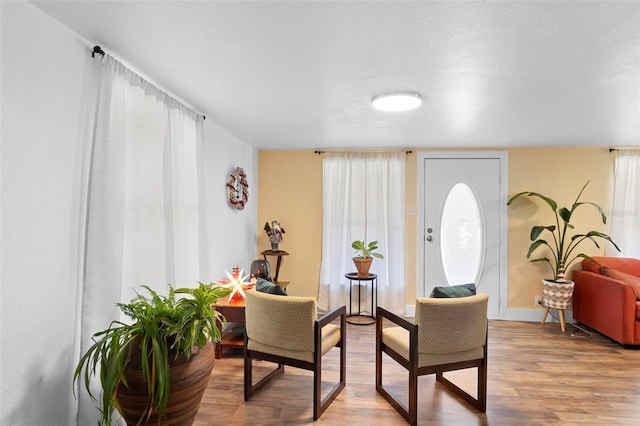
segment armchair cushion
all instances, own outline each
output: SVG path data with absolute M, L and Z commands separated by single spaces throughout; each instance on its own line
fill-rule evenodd
M 464 361 L 472 359 L 482 358 L 483 354 L 483 348 L 479 347 L 474 349 L 450 353 L 418 353 L 418 365 L 423 366 L 436 365 Z M 409 361 L 409 332 L 405 329 L 401 327 L 387 327 L 382 332 L 382 338 L 384 343 L 404 358 Z
M 451 362 L 455 362 L 482 357 L 486 336 L 487 323 L 486 306 L 488 297 L 484 295 L 476 295 L 471 297 L 451 299 L 418 299 L 416 306 L 416 323 L 421 325 L 418 331 L 418 338 L 419 366 L 443 363 L 442 359 L 447 359 Z
M 248 348 L 255 351 L 264 352 L 284 357 L 292 358 L 308 362 L 313 362 L 314 358 L 313 351 L 294 350 L 285 348 L 280 345 L 276 346 L 261 343 L 250 339 Z M 333 324 L 329 324 L 322 328 L 322 336 L 321 351 L 323 355 L 330 351 L 340 340 L 340 327 Z
M 476 295 L 476 287 L 474 283 L 468 284 L 463 284 L 451 286 L 446 286 L 434 287 L 434 288 L 430 296 L 432 298 L 451 298 L 466 297 Z
M 250 297 L 254 295 L 247 293 L 246 323 L 249 327 L 250 337 L 248 344 L 248 349 L 301 360 L 313 363 L 314 357 L 314 323 L 317 317 L 317 309 L 315 297 L 297 297 L 291 296 L 284 298 L 274 295 L 262 293 L 261 297 Z M 329 324 L 322 327 L 322 342 L 321 349 L 323 355 L 340 341 L 340 327 L 333 324 Z M 277 309 L 274 309 L 273 301 L 278 300 Z M 269 321 L 261 321 L 260 318 L 269 318 Z

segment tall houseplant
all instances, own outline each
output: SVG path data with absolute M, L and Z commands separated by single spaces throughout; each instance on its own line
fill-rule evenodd
M 355 251 L 356 256 L 352 258 L 358 272 L 358 277 L 365 278 L 369 276 L 370 267 L 374 257 L 381 259 L 384 259 L 383 255 L 377 252 L 378 246 L 378 241 L 373 241 L 366 244 L 366 240 L 356 240 L 352 242 L 352 247 Z
M 101 424 L 111 425 L 113 418 L 113 410 L 117 409 L 128 424 L 155 423 L 172 424 L 172 420 L 194 417 L 209 379 L 214 360 L 212 343 L 221 340 L 220 331 L 216 323 L 226 321 L 219 312 L 212 310 L 211 304 L 229 293 L 229 289 L 219 286 L 200 283 L 198 287 L 174 289 L 171 285 L 167 296 L 161 295 L 144 285 L 150 297 L 139 294 L 127 304 L 117 303 L 121 311 L 133 320 L 130 324 L 113 320 L 108 328 L 95 334 L 93 344 L 80 359 L 74 374 L 74 384 L 82 380 L 91 398 L 96 401 L 90 389 L 91 378 L 99 371 L 102 394 L 99 408 L 101 415 Z M 183 407 L 172 408 L 173 399 Z M 184 372 L 193 376 L 183 378 Z M 176 294 L 190 296 L 177 298 Z
M 531 242 L 526 256 L 532 263 L 541 262 L 547 263 L 552 272 L 552 279 L 543 279 L 543 286 L 552 283 L 567 284 L 565 289 L 554 286 L 554 290 L 547 290 L 543 287 L 543 297 L 545 306 L 560 309 L 567 308 L 572 295 L 573 282 L 566 279 L 566 273 L 571 264 L 580 258 L 593 259 L 585 253 L 577 252 L 579 246 L 586 241 L 590 241 L 599 249 L 599 241 L 609 242 L 619 251 L 618 247 L 608 235 L 598 231 L 576 232 L 572 222 L 575 218 L 577 209 L 583 206 L 589 206 L 593 208 L 600 214 L 602 223 L 606 225 L 606 215 L 600 206 L 592 202 L 584 202 L 579 200 L 590 181 L 587 182 L 580 191 L 570 208 L 564 207 L 559 207 L 557 202 L 551 198 L 536 192 L 526 191 L 518 193 L 508 200 L 507 205 L 511 206 L 516 200 L 523 196 L 540 198 L 553 211 L 555 218 L 555 224 L 547 225 L 535 225 L 531 228 L 530 237 Z M 546 247 L 551 256 L 531 257 L 541 247 Z M 558 294 L 559 292 L 563 293 L 562 300 L 557 301 L 547 294 Z

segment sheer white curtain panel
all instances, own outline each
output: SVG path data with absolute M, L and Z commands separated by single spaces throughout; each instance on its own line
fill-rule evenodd
M 387 153 L 326 153 L 323 162 L 323 231 L 322 254 L 318 301 L 320 309 L 332 309 L 342 304 L 349 306 L 349 283 L 344 274 L 356 271 L 352 259 L 355 253 L 350 244 L 355 240 L 377 241 L 384 259 L 374 259 L 370 272 L 377 274 L 378 294 L 377 304 L 399 313 L 404 311 L 405 219 L 405 170 L 406 154 L 402 152 Z M 365 295 L 363 290 L 361 307 L 364 313 L 371 313 L 371 288 Z M 357 288 L 353 293 L 354 310 L 357 307 Z
M 203 141 L 202 117 L 134 73 L 108 54 L 92 62 L 92 92 L 86 98 L 94 120 L 89 124 L 91 150 L 87 186 L 83 284 L 80 292 L 80 353 L 84 353 L 91 343 L 91 337 L 95 332 L 107 328 L 111 320 L 123 320 L 115 302 L 128 302 L 145 285 L 165 295 L 169 285 L 195 287 L 199 277 L 201 247 L 199 239 L 199 212 L 198 151 Z M 97 410 L 84 391 L 79 393 L 78 424 L 96 424 Z M 101 395 L 97 388 L 95 395 Z
M 640 258 L 640 216 L 640 148 L 632 150 L 620 150 L 615 161 L 615 168 L 614 193 L 610 235 L 622 251 L 618 252 L 613 248 L 607 245 L 607 255 Z

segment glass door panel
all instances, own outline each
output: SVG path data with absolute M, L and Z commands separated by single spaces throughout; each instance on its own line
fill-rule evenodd
M 458 183 L 452 187 L 446 198 L 441 217 L 440 231 L 441 259 L 445 277 L 449 285 L 472 283 L 477 283 L 481 275 L 484 262 L 485 250 L 485 229 L 481 205 L 473 190 L 467 185 L 463 183 Z

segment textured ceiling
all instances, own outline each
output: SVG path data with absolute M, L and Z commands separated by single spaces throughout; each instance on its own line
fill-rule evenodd
M 573 145 L 640 145 L 640 2 L 531 1 L 527 2 L 354 1 L 348 2 L 306 1 L 284 2 L 154 1 L 33 1 L 35 5 L 91 42 L 131 65 L 257 149 L 437 147 L 481 147 Z M 411 89 L 421 92 L 425 102 L 417 111 L 387 114 L 370 109 L 370 98 L 377 93 Z

